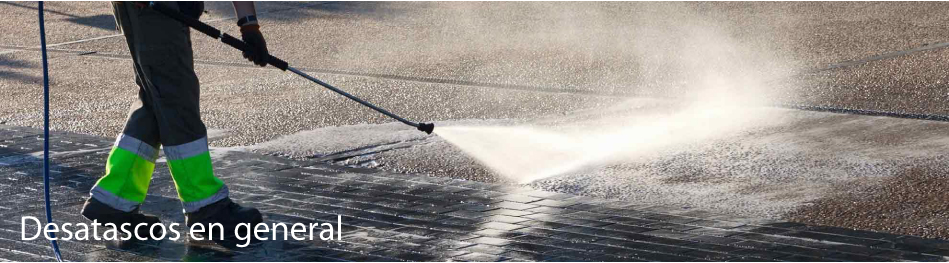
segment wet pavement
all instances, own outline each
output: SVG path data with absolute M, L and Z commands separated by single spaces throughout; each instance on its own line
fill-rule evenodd
M 230 186 L 233 198 L 244 204 L 261 208 L 267 222 L 301 223 L 326 222 L 342 216 L 342 239 L 338 241 L 266 241 L 246 249 L 231 251 L 205 241 L 153 241 L 134 244 L 67 241 L 60 242 L 65 260 L 80 261 L 400 261 L 677 261 L 730 260 L 775 261 L 886 261 L 903 260 L 944 261 L 949 254 L 949 242 L 908 236 L 727 216 L 700 210 L 589 198 L 497 184 L 352 168 L 292 160 L 244 152 L 214 151 L 216 173 Z M 42 133 L 36 129 L 2 125 L 0 131 L 0 173 L 10 175 L 0 180 L 0 214 L 4 220 L 0 228 L 0 258 L 15 261 L 50 261 L 52 253 L 46 241 L 22 241 L 19 236 L 21 215 L 43 218 L 42 185 Z M 90 187 L 103 171 L 102 165 L 112 141 L 106 138 L 55 131 L 51 137 L 51 184 L 54 222 L 84 222 L 78 213 Z M 182 223 L 183 219 L 172 181 L 164 163 L 159 163 L 142 211 L 159 215 L 164 223 Z
M 725 69 L 713 75 L 733 76 L 745 69 L 762 70 L 776 101 L 814 106 L 924 114 L 947 115 L 947 40 L 945 2 L 919 3 L 860 2 L 742 3 L 457 3 L 265 2 L 258 5 L 264 33 L 273 53 L 317 77 L 408 118 L 439 123 L 475 123 L 542 122 L 620 105 L 631 98 L 688 96 L 695 72 L 688 67 Z M 949 146 L 944 140 L 924 140 L 945 134 L 941 128 L 917 140 L 909 136 L 944 124 L 864 117 L 814 114 L 823 116 L 788 130 L 802 134 L 821 155 L 801 151 L 789 155 L 760 154 L 775 144 L 709 144 L 731 150 L 736 156 L 701 149 L 645 166 L 621 165 L 604 170 L 609 176 L 628 177 L 624 182 L 594 180 L 602 170 L 539 185 L 534 188 L 668 205 L 687 198 L 713 204 L 702 209 L 731 214 L 736 211 L 763 209 L 754 202 L 763 198 L 802 207 L 789 218 L 801 222 L 949 239 L 949 225 L 944 220 L 939 175 L 947 166 L 939 159 L 916 158 L 912 145 Z M 379 129 L 369 137 L 401 129 L 381 129 L 391 120 L 285 72 L 253 67 L 225 45 L 193 32 L 197 71 L 202 83 L 202 117 L 213 132 L 211 146 L 258 146 L 288 136 L 314 134 L 323 140 L 309 146 L 265 151 L 277 155 L 309 157 L 295 162 L 320 162 L 363 166 L 374 163 L 388 172 L 405 172 L 497 183 L 499 178 L 460 151 L 435 139 L 371 142 L 350 135 Z M 122 36 L 115 31 L 108 2 L 52 2 L 46 4 L 52 90 L 52 129 L 111 138 L 120 131 L 135 93 L 131 64 Z M 0 24 L 0 63 L 0 99 L 0 124 L 37 128 L 42 126 L 39 59 L 35 2 L 0 2 L 0 13 L 15 23 Z M 656 170 L 664 192 L 683 186 L 701 190 L 711 180 L 741 181 L 746 176 L 766 178 L 769 174 L 750 169 L 740 176 L 716 174 L 702 166 L 727 167 L 742 155 L 756 156 L 762 167 L 795 167 L 802 159 L 852 180 L 834 184 L 794 169 L 775 178 L 780 184 L 763 183 L 715 200 L 696 195 L 624 190 L 641 186 L 633 171 Z M 227 2 L 209 2 L 208 12 L 202 19 L 237 36 Z M 887 153 L 872 162 L 841 160 L 839 153 L 851 153 L 849 146 L 862 147 L 860 153 Z M 804 182 L 801 194 L 756 197 L 775 189 L 788 192 L 787 183 Z M 930 167 L 910 167 L 919 160 L 936 163 Z M 884 184 L 911 185 L 911 190 L 888 187 Z M 750 200 L 749 205 L 731 206 L 733 200 Z M 878 127 L 887 138 L 872 138 Z M 902 151 L 891 155 L 887 150 L 901 147 Z M 331 148 L 340 145 L 358 145 L 350 148 Z
M 469 138 L 472 144 L 452 145 L 451 134 L 426 135 L 399 123 L 332 127 L 303 132 L 243 149 L 296 159 L 460 179 L 511 184 L 525 184 L 536 189 L 625 201 L 677 206 L 686 206 L 728 214 L 778 220 L 797 208 L 822 210 L 808 205 L 838 191 L 879 183 L 881 178 L 900 176 L 908 170 L 927 163 L 926 172 L 937 176 L 949 168 L 942 160 L 949 148 L 945 134 L 949 133 L 949 122 L 782 109 L 767 107 L 740 108 L 728 115 L 741 115 L 748 119 L 713 118 L 709 120 L 692 119 L 679 126 L 664 126 L 662 120 L 682 120 L 681 111 L 670 101 L 642 99 L 628 101 L 609 110 L 601 109 L 573 112 L 519 122 L 504 120 L 474 120 L 437 122 L 436 134 L 456 128 L 529 127 L 547 133 L 529 133 L 514 129 Z M 895 218 L 884 225 L 875 225 L 873 230 L 899 229 L 901 234 L 923 234 L 909 229 L 941 229 L 937 233 L 946 233 L 944 225 L 938 219 L 922 224 L 902 224 Z M 583 168 L 568 169 L 550 177 L 536 176 L 533 172 L 556 169 L 565 161 L 590 157 Z M 876 219 L 851 217 L 863 227 Z M 498 173 L 490 165 L 508 169 L 523 169 L 517 172 Z M 941 211 L 932 207 L 915 211 L 921 215 Z M 573 151 L 551 150 L 550 145 L 565 145 Z M 931 188 L 925 188 L 919 195 L 938 194 Z M 473 151 L 479 145 L 489 145 L 490 151 Z M 544 138 L 550 134 L 561 135 L 553 140 Z M 489 160 L 493 155 L 509 161 Z M 712 127 L 732 120 L 732 125 Z M 903 206 L 905 202 L 892 202 L 892 206 Z M 925 235 L 944 239 L 949 235 Z M 845 221 L 833 221 L 846 227 Z M 711 134 L 703 137 L 699 131 Z

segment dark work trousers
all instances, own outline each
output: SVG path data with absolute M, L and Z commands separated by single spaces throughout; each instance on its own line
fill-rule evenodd
M 92 197 L 119 210 L 132 211 L 144 201 L 158 155 L 160 146 L 163 150 L 185 212 L 193 212 L 204 206 L 226 198 L 229 192 L 222 181 L 214 176 L 207 141 L 207 130 L 200 116 L 198 79 L 195 73 L 189 27 L 147 7 L 128 2 L 113 2 L 114 12 L 118 26 L 125 36 L 134 66 L 136 83 L 139 90 L 139 100 L 131 109 L 123 133 L 119 135 L 107 161 L 105 174 L 91 190 Z M 179 5 L 174 2 L 155 2 L 177 10 Z

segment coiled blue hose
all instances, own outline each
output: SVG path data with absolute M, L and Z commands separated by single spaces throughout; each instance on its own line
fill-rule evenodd
M 39 23 L 41 42 L 42 63 L 43 73 L 44 95 L 44 183 L 45 208 L 47 223 L 53 223 L 51 210 L 50 193 L 50 189 L 49 184 L 50 180 L 49 173 L 49 81 L 46 40 L 44 21 L 44 2 L 40 1 L 38 4 Z M 55 239 L 55 233 L 50 232 L 50 237 L 54 238 L 50 242 L 54 252 L 57 261 L 62 262 L 61 254 L 58 243 Z

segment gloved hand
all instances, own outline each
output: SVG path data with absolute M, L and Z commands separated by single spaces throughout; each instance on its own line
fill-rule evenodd
M 243 52 L 243 56 L 250 61 L 262 67 L 267 65 L 269 54 L 264 38 L 259 29 L 259 25 L 246 25 L 241 27 L 242 39 L 245 43 L 251 46 L 252 52 Z

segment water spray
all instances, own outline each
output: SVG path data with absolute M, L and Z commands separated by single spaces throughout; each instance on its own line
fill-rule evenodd
M 416 128 L 421 131 L 431 134 L 434 129 L 434 124 L 430 123 L 412 122 L 350 94 L 331 85 L 290 66 L 287 62 L 270 54 L 266 63 L 284 71 L 289 71 L 294 73 L 326 88 L 361 104 L 405 124 Z M 149 2 L 149 7 L 156 11 L 165 15 L 207 35 L 244 52 L 253 53 L 253 49 L 247 44 L 241 40 L 225 33 L 223 33 L 218 29 L 211 26 L 196 19 L 186 16 L 178 11 L 164 6 L 155 2 Z

